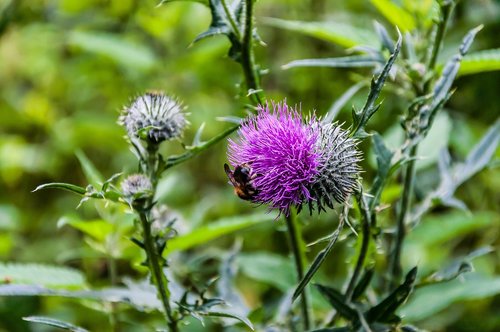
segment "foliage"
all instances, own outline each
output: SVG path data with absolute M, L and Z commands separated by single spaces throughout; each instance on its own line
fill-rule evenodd
M 9 1 L 0 4 L 0 182 L 3 189 L 0 196 L 0 331 L 37 331 L 45 326 L 73 331 L 164 329 L 187 331 L 309 330 L 322 331 L 414 331 L 418 328 L 444 331 L 499 330 L 495 307 L 499 292 L 498 261 L 498 208 L 500 120 L 497 113 L 499 54 L 496 29 L 500 15 L 500 7 L 496 2 L 452 1 L 294 1 L 208 0 L 41 2 Z M 312 109 L 327 123 L 339 120 L 359 142 L 365 156 L 361 190 L 345 204 L 318 216 L 294 215 L 285 223 L 263 207 L 246 204 L 233 195 L 224 173 L 225 139 L 238 129 L 241 119 L 254 111 L 257 104 L 286 98 L 289 104 L 300 104 L 305 115 Z M 191 125 L 182 136 L 155 149 L 143 141 L 122 138 L 126 131 L 116 124 L 119 109 L 152 88 L 184 99 Z M 129 175 L 140 172 L 152 179 L 154 190 L 126 198 L 120 185 Z

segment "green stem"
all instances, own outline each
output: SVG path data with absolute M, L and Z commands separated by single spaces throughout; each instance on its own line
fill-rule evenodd
M 246 7 L 243 37 L 241 43 L 241 63 L 244 73 L 247 90 L 254 90 L 250 96 L 250 98 L 254 104 L 262 104 L 261 89 L 256 67 L 254 60 L 253 43 L 253 10 L 254 0 L 245 0 Z
M 413 186 L 415 174 L 415 159 L 417 152 L 418 146 L 414 145 L 411 149 L 409 155 L 409 162 L 405 170 L 403 192 L 397 222 L 396 238 L 392 253 L 390 264 L 391 280 L 393 286 L 399 283 L 402 276 L 401 253 L 403 244 L 406 234 L 406 221 L 410 212 L 412 195 L 413 191 Z
M 368 251 L 370 239 L 370 232 L 371 216 L 366 202 L 361 191 L 357 196 L 358 205 L 362 213 L 362 241 L 360 251 L 353 273 L 349 282 L 346 290 L 345 295 L 347 302 L 351 301 L 354 290 L 364 265 Z
M 292 251 L 294 257 L 296 270 L 297 274 L 297 278 L 299 282 L 303 279 L 304 275 L 305 257 L 305 253 L 301 249 L 301 245 L 302 239 L 300 238 L 299 231 L 296 218 L 292 216 L 293 211 L 291 211 L 289 215 L 285 217 L 288 231 L 290 247 Z M 306 289 L 304 289 L 301 295 L 301 308 L 304 326 L 305 331 L 310 329 L 310 315 L 308 301 L 308 293 Z
M 447 24 L 452 12 L 453 6 L 453 0 L 444 0 L 440 7 L 442 14 L 442 16 L 437 27 L 436 35 L 435 36 L 430 58 L 427 66 L 427 70 L 430 71 L 434 70 L 444 37 L 446 30 Z M 424 95 L 429 91 L 431 80 L 428 80 L 424 86 Z
M 118 303 L 112 303 L 114 302 L 110 303 L 111 308 L 110 319 L 111 330 L 114 332 L 119 332 L 120 330 L 118 315 L 117 311 L 118 309 Z M 110 255 L 109 255 L 107 260 L 108 264 L 110 281 L 111 285 L 114 286 L 117 284 L 117 273 L 116 262 L 115 258 Z
M 150 215 L 154 202 L 160 168 L 159 162 L 158 145 L 150 142 L 147 145 L 147 156 L 143 159 L 142 168 L 143 172 L 148 176 L 152 184 L 152 196 L 144 202 L 140 208 L 136 209 L 139 215 L 143 233 L 143 243 L 147 258 L 147 262 L 151 275 L 151 279 L 157 290 L 158 295 L 162 303 L 168 326 L 170 332 L 178 332 L 178 321 L 174 316 L 170 303 L 170 293 L 168 287 L 168 281 L 162 269 L 163 265 L 162 260 L 161 253 L 151 232 L 151 220 Z
M 143 231 L 143 236 L 144 246 L 147 257 L 147 261 L 151 274 L 153 283 L 156 287 L 166 315 L 168 326 L 171 332 L 178 332 L 177 320 L 173 316 L 172 310 L 170 304 L 170 294 L 168 288 L 168 281 L 162 270 L 162 266 L 159 260 L 159 252 L 155 242 L 151 233 L 151 224 L 148 219 L 147 212 L 140 212 L 140 219 Z

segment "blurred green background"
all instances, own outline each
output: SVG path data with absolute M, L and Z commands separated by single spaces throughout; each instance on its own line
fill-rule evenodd
M 119 112 L 133 97 L 149 89 L 163 90 L 180 98 L 188 108 L 191 125 L 184 139 L 189 144 L 199 126 L 205 122 L 204 139 L 212 137 L 231 125 L 215 118 L 229 115 L 244 116 L 245 97 L 240 97 L 241 67 L 226 56 L 230 44 L 223 35 L 191 45 L 192 40 L 210 25 L 210 11 L 202 4 L 178 1 L 157 7 L 159 1 L 115 0 L 58 1 L 20 0 L 0 0 L 0 261 L 42 263 L 71 266 L 85 272 L 87 283 L 97 287 L 108 285 L 106 260 L 92 249 L 86 236 L 73 228 L 57 226 L 60 216 L 71 216 L 82 220 L 113 219 L 96 215 L 93 202 L 75 210 L 80 198 L 71 194 L 57 191 L 31 192 L 38 185 L 48 182 L 70 182 L 86 187 L 87 183 L 75 151 L 87 157 L 106 178 L 117 172 L 135 172 L 136 162 L 123 137 L 125 132 L 117 123 Z M 372 75 L 369 70 L 350 71 L 330 68 L 306 68 L 282 70 L 281 65 L 295 59 L 340 56 L 347 54 L 343 48 L 329 42 L 266 25 L 261 18 L 274 17 L 293 20 L 339 22 L 371 30 L 374 19 L 390 27 L 369 0 L 329 1 L 325 0 L 291 1 L 257 1 L 256 18 L 258 31 L 267 46 L 256 46 L 256 61 L 270 72 L 261 79 L 268 98 L 279 100 L 286 97 L 289 104 L 300 104 L 303 110 L 324 114 L 336 99 L 356 81 L 357 75 Z M 500 207 L 500 171 L 497 150 L 495 163 L 459 188 L 457 196 L 469 206 L 470 213 L 443 208 L 435 210 L 409 238 L 405 254 L 407 268 L 417 262 L 424 274 L 443 267 L 455 257 L 466 254 L 479 247 L 499 245 Z M 180 263 L 189 256 L 182 272 L 201 282 L 218 273 L 208 259 L 194 259 L 229 250 L 237 237 L 242 240 L 242 256 L 236 282 L 248 307 L 253 308 L 252 321 L 266 322 L 275 315 L 280 295 L 294 282 L 282 222 L 270 220 L 195 248 L 173 260 Z M 468 279 L 420 290 L 403 311 L 412 323 L 434 331 L 500 331 L 500 266 L 498 249 L 474 260 L 475 270 Z M 419 167 L 417 197 L 437 185 L 436 155 L 439 148 L 449 146 L 453 158 L 461 160 L 499 116 L 498 92 L 500 87 L 500 75 L 496 71 L 458 77 L 457 90 L 437 124 L 436 133 L 419 151 L 428 158 Z M 265 207 L 253 207 L 234 196 L 223 171 L 226 144 L 222 144 L 170 171 L 161 185 L 161 200 L 180 215 L 178 227 L 181 234 L 224 217 L 265 211 Z M 99 305 L 69 299 L 11 298 L 0 298 L 0 331 L 47 331 L 21 320 L 22 316 L 42 314 L 70 321 L 96 331 L 107 330 L 108 318 Z M 500 6 L 499 1 L 463 0 L 457 7 L 445 43 L 454 51 L 466 31 L 482 23 L 486 25 L 473 44 L 473 50 L 499 48 Z M 370 122 L 370 128 L 397 137 L 399 117 L 406 107 L 405 101 L 392 93 L 385 91 L 383 107 Z M 339 288 L 349 271 L 346 262 L 354 254 L 353 241 L 345 240 L 333 253 L 317 278 Z M 332 212 L 317 218 L 305 217 L 304 236 L 308 243 L 328 234 L 336 227 L 337 214 Z M 142 272 L 137 266 L 138 258 L 132 245 L 125 244 L 117 260 L 118 274 L 138 278 Z M 124 330 L 141 331 L 141 325 L 160 317 L 123 308 Z M 350 104 L 362 105 L 366 94 L 364 89 L 341 111 L 340 120 L 350 122 Z M 391 204 L 398 198 L 400 187 L 397 178 L 388 188 L 384 202 Z M 367 157 L 363 163 L 368 184 L 373 177 L 373 165 Z M 164 146 L 165 155 L 183 151 L 178 143 Z M 391 215 L 386 211 L 381 223 L 392 224 Z M 361 146 L 368 155 L 371 145 L 368 139 Z M 195 321 L 190 330 L 204 330 Z M 312 246 L 310 258 L 321 248 Z M 443 60 L 451 55 L 443 52 Z

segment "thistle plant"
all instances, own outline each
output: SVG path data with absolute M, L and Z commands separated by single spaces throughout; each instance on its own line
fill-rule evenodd
M 456 226 L 442 215 L 453 209 L 467 210 L 467 204 L 456 195 L 460 186 L 484 168 L 499 166 L 491 161 L 500 142 L 500 123 L 498 119 L 461 163 L 455 159 L 463 152 L 442 150 L 430 177 L 419 170 L 419 162 L 428 155 L 425 147 L 454 92 L 455 80 L 460 74 L 499 69 L 500 52 L 467 54 L 482 25 L 465 32 L 459 45 L 452 46 L 444 37 L 453 19 L 454 0 L 412 2 L 380 0 L 371 2 L 387 22 L 375 23 L 373 31 L 340 24 L 329 18 L 325 23 L 271 18 L 255 18 L 255 7 L 275 6 L 253 0 L 194 1 L 205 5 L 212 19 L 207 29 L 196 37 L 192 44 L 221 34 L 230 44 L 227 61 L 233 61 L 241 68 L 241 78 L 235 80 L 233 71 L 219 69 L 234 81 L 234 88 L 226 93 L 231 114 L 218 119 L 232 124 L 204 142 L 202 124 L 190 142 L 189 125 L 201 119 L 191 98 L 184 98 L 193 116 L 179 99 L 158 90 L 137 95 L 123 108 L 117 121 L 136 160 L 106 180 L 81 150 L 76 153 L 89 184 L 82 186 L 57 182 L 40 185 L 35 190 L 56 188 L 69 191 L 82 197 L 78 207 L 93 203 L 98 220 L 62 217 L 57 226 L 69 225 L 83 235 L 84 243 L 100 255 L 81 263 L 82 270 L 91 262 L 109 274 L 109 286 L 95 288 L 77 271 L 36 267 L 32 283 L 24 281 L 23 266 L 0 263 L 0 296 L 56 296 L 98 301 L 112 332 L 120 332 L 124 324 L 134 323 L 122 308 L 129 305 L 146 313 L 156 310 L 162 314 L 145 318 L 162 331 L 179 332 L 185 330 L 221 330 L 231 324 L 244 323 L 227 330 L 297 331 L 422 331 L 413 324 L 427 328 L 425 318 L 413 318 L 410 312 L 437 311 L 462 298 L 498 294 L 498 280 L 493 274 L 470 285 L 467 273 L 473 271 L 472 260 L 493 251 L 488 246 L 470 252 L 471 244 L 457 249 L 468 252 L 459 258 L 452 246 L 439 248 L 445 258 L 435 261 L 413 249 L 420 227 L 426 227 L 428 213 L 437 217 L 427 236 L 444 233 L 455 242 L 456 234 L 481 227 L 477 221 Z M 163 39 L 157 39 L 151 54 L 139 46 L 128 54 L 123 51 L 131 39 L 108 32 L 96 37 L 72 30 L 61 54 L 75 56 L 72 49 L 96 54 L 125 67 L 123 71 L 147 72 L 149 59 L 161 54 Z M 356 82 L 325 109 L 323 100 L 342 83 L 343 76 L 332 76 L 333 85 L 315 79 L 275 79 L 286 74 L 277 67 L 286 70 L 302 67 L 365 69 L 348 78 Z M 301 54 L 317 51 L 292 40 L 300 33 L 346 48 L 346 56 L 315 59 L 298 59 L 282 65 L 280 56 L 290 41 Z M 188 195 L 179 212 L 162 190 L 166 175 L 190 159 L 205 171 L 191 174 L 188 164 L 181 171 L 183 182 L 198 180 L 199 195 Z M 148 43 L 163 27 L 162 16 L 145 18 L 143 10 L 134 24 L 148 32 Z M 255 27 L 261 24 L 294 32 L 284 38 L 271 38 L 266 46 Z M 227 140 L 226 165 L 223 155 L 210 165 L 196 156 Z M 24 320 L 74 331 L 87 330 L 53 318 L 33 316 Z M 221 187 L 228 179 L 236 194 L 259 212 L 241 215 L 234 211 L 247 208 L 236 197 L 229 203 L 230 186 Z M 24 103 L 49 108 L 57 104 L 35 91 Z M 10 0 L 0 11 L 2 27 L 6 27 L 12 13 L 22 5 Z M 75 275 L 81 279 L 78 287 L 57 288 L 51 284 Z M 198 102 L 213 99 L 212 108 L 223 109 L 219 96 L 207 98 L 204 90 L 190 96 Z M 157 80 L 164 76 L 153 70 L 151 75 L 132 86 L 147 86 L 152 82 L 170 91 Z M 386 132 L 388 125 L 399 130 L 402 140 L 391 145 Z M 27 88 L 24 76 L 22 86 L 9 95 L 8 108 L 19 107 L 14 97 Z M 179 66 L 165 66 L 175 72 L 208 60 L 189 61 Z M 263 227 L 235 237 L 228 235 L 259 223 Z M 272 53 L 269 71 L 264 68 L 259 57 Z M 15 34 L 7 35 L 0 51 L 4 53 Z M 291 259 L 270 251 L 270 247 L 290 253 Z M 311 7 L 323 9 L 338 6 L 321 2 Z M 286 229 L 287 244 L 280 243 L 280 229 Z M 214 318 L 217 325 L 204 325 L 204 317 Z M 299 101 L 316 107 L 302 111 Z M 182 150 L 179 154 L 167 155 L 171 147 Z M 266 286 L 244 284 L 249 278 Z M 133 280 L 124 276 L 125 269 L 132 270 Z M 463 279 L 458 290 L 447 287 Z M 367 94 L 357 101 L 352 98 L 362 91 Z M 38 66 L 22 74 L 40 73 Z M 225 241 L 208 242 L 226 234 Z M 61 89 L 55 89 L 55 99 L 59 101 Z M 226 241 L 234 241 L 233 249 L 227 249 Z M 353 103 L 350 115 L 342 110 Z M 211 166 L 218 174 L 207 174 Z M 492 221 L 499 213 L 487 215 Z M 488 236 L 486 244 L 496 244 Z M 165 8 L 174 1 L 164 0 Z M 185 24 L 193 29 L 194 20 Z M 186 85 L 186 96 L 193 87 Z

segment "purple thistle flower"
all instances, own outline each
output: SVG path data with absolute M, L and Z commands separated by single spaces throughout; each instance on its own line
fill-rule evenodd
M 241 127 L 239 131 L 239 142 L 229 140 L 229 160 L 233 167 L 247 163 L 251 168 L 252 185 L 258 190 L 253 200 L 255 203 L 269 204 L 271 208 L 276 208 L 288 216 L 291 206 L 301 206 L 304 201 L 313 199 L 309 189 L 318 173 L 320 166 L 320 155 L 316 150 L 319 133 L 314 124 L 318 121 L 313 117 L 304 121 L 300 113 L 283 102 L 278 104 L 273 104 L 273 110 L 270 110 L 269 105 L 259 107 L 258 114 L 248 119 Z
M 229 139 L 228 160 L 235 169 L 234 174 L 228 174 L 232 183 L 246 192 L 245 198 L 260 204 L 268 204 L 271 209 L 277 209 L 283 214 L 288 215 L 292 206 L 301 209 L 303 204 L 308 203 L 311 213 L 315 204 L 319 211 L 324 209 L 324 205 L 333 208 L 333 200 L 342 203 L 358 188 L 360 154 L 356 147 L 356 141 L 349 137 L 348 133 L 335 124 L 323 124 L 314 115 L 305 118 L 295 109 L 283 103 L 269 105 L 259 106 L 258 113 L 245 121 L 238 132 L 239 139 L 235 141 Z M 242 175 L 241 170 L 250 173 Z

